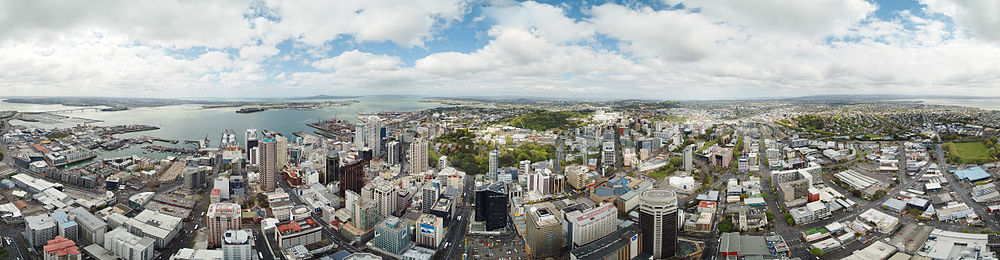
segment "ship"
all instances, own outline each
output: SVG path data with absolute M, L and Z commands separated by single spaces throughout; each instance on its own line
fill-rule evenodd
M 266 109 L 262 107 L 249 107 L 247 108 L 242 108 L 236 111 L 238 113 L 252 113 L 259 112 L 267 110 Z

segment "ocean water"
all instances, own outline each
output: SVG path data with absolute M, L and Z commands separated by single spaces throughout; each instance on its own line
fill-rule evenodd
M 936 105 L 947 105 L 960 106 L 971 107 L 989 110 L 1000 110 L 1000 99 L 916 99 L 916 101 L 919 101 L 925 104 Z M 913 100 L 901 100 L 904 101 L 915 101 Z
M 124 137 L 149 136 L 180 140 L 179 144 L 171 145 L 160 142 L 155 144 L 166 146 L 186 146 L 182 141 L 209 138 L 212 146 L 217 146 L 223 130 L 232 129 L 237 133 L 238 141 L 243 143 L 245 129 L 274 130 L 294 140 L 293 132 L 301 131 L 312 133 L 315 129 L 305 125 L 309 123 L 334 118 L 357 122 L 359 113 L 387 111 L 413 111 L 438 107 L 443 104 L 420 101 L 421 97 L 411 96 L 366 96 L 366 97 L 351 98 L 360 102 L 350 105 L 309 110 L 269 110 L 261 112 L 244 114 L 236 113 L 237 108 L 220 108 L 204 109 L 199 105 L 185 105 L 137 108 L 128 110 L 107 112 L 95 111 L 59 113 L 64 116 L 100 120 L 96 125 L 142 124 L 157 126 L 159 130 L 123 134 Z M 60 105 L 42 105 L 9 103 L 0 101 L 0 110 L 15 110 L 25 112 L 36 112 L 60 110 L 74 108 Z M 110 158 L 131 155 L 143 155 L 148 157 L 161 158 L 169 154 L 149 152 L 144 155 L 142 145 L 135 145 L 129 148 L 112 151 L 100 151 L 98 158 Z M 11 124 L 43 128 L 70 127 L 85 122 L 85 120 L 65 120 L 61 123 L 47 123 L 12 120 Z

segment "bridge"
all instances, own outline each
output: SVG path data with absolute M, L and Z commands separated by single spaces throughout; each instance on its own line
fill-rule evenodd
M 66 114 L 78 112 L 83 112 L 92 111 L 96 112 L 101 111 L 101 108 L 89 107 L 82 107 L 80 108 L 73 108 L 57 110 L 48 111 L 40 112 L 40 113 L 61 114 Z

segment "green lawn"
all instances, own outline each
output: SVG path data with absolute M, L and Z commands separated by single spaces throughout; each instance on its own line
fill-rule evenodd
M 949 149 L 949 153 L 962 159 L 962 161 L 968 162 L 975 161 L 987 161 L 992 159 L 990 151 L 987 145 L 983 142 L 964 142 L 962 143 L 946 143 Z

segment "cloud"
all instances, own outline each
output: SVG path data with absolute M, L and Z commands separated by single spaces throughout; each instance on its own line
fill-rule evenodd
M 813 0 L 809 1 L 785 0 L 739 1 L 713 0 L 665 0 L 672 5 L 683 4 L 688 10 L 697 9 L 699 15 L 716 22 L 721 22 L 739 26 L 744 26 L 756 33 L 782 33 L 807 37 L 814 39 L 834 35 L 842 34 L 875 11 L 877 6 L 865 0 Z
M 990 41 L 1000 41 L 1000 0 L 921 0 L 921 3 L 925 5 L 924 11 L 928 13 L 942 14 L 951 17 L 957 25 L 964 29 L 972 31 L 976 35 Z
M 323 59 L 312 63 L 313 67 L 323 70 L 335 70 L 339 71 L 344 70 L 361 71 L 384 70 L 391 70 L 399 68 L 402 63 L 399 57 L 393 57 L 386 55 L 377 55 L 356 50 L 341 53 L 338 57 Z
M 727 40 L 739 32 L 728 26 L 715 23 L 701 15 L 678 10 L 670 10 L 656 11 L 649 8 L 634 9 L 616 4 L 606 4 L 592 7 L 593 16 L 591 20 L 598 32 L 622 41 L 621 49 L 627 50 L 638 56 L 655 56 L 668 59 L 682 61 L 692 61 L 700 59 L 707 55 L 711 50 L 712 46 L 718 42 Z

